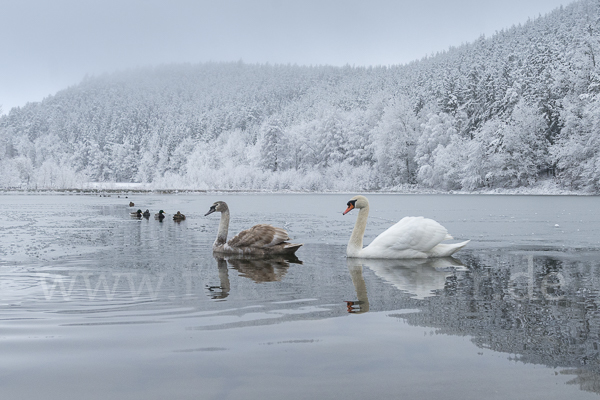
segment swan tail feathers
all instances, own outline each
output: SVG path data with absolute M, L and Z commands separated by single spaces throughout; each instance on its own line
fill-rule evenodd
M 303 244 L 298 244 L 288 243 L 283 246 L 283 249 L 286 254 L 292 254 L 296 252 Z
M 448 257 L 464 247 L 471 241 L 469 240 L 463 242 L 450 244 L 438 244 L 432 251 L 432 257 Z

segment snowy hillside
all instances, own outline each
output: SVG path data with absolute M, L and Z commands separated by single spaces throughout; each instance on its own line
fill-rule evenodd
M 515 26 L 494 35 L 403 66 L 373 68 L 222 63 L 171 65 L 137 69 L 89 78 L 38 103 L 31 103 L 0 118 L 0 188 L 80 188 L 87 182 L 143 182 L 150 187 L 182 189 L 368 190 L 420 188 L 469 191 L 536 187 L 549 180 L 566 189 L 600 193 L 600 0 L 582 0 L 521 26 Z

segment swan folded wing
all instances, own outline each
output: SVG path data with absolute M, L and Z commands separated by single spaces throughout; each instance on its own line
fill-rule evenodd
M 422 252 L 430 251 L 434 247 L 443 241 L 452 239 L 445 228 L 436 221 L 422 217 L 405 217 L 375 238 L 369 246 L 383 247 L 395 250 L 416 250 Z
M 238 248 L 251 247 L 268 248 L 282 243 L 290 239 L 286 231 L 280 228 L 274 227 L 268 224 L 259 224 L 241 232 L 228 242 L 229 246 Z

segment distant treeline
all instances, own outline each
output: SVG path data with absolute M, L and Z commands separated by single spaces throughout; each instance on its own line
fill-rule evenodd
M 199 189 L 348 190 L 400 190 L 410 188 L 468 191 L 532 187 L 549 180 L 561 188 L 597 193 L 600 189 L 600 0 L 582 0 L 537 19 L 405 65 L 389 67 L 339 67 L 227 63 L 179 64 L 129 70 L 84 79 L 81 83 L 38 102 L 10 110 L 9 114 L 0 118 L 0 187 L 29 189 L 81 187 L 85 182 L 145 182 L 161 188 Z

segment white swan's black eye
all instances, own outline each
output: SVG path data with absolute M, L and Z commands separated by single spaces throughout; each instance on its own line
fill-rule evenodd
M 355 206 L 356 200 L 352 200 L 348 202 L 347 205 L 348 206 Z

